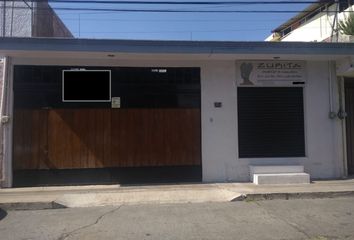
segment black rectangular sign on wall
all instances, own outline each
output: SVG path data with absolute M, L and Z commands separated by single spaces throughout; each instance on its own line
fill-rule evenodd
M 62 98 L 63 102 L 111 102 L 111 70 L 63 70 L 62 89 Z

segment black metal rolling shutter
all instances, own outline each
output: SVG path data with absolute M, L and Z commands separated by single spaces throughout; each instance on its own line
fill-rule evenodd
M 301 157 L 305 156 L 304 125 L 303 92 L 303 88 L 299 87 L 246 87 L 242 88 L 238 88 L 238 125 L 239 147 L 239 158 L 274 157 Z

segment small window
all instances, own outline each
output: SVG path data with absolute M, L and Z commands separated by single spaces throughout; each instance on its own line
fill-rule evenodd
M 305 157 L 304 126 L 303 93 L 303 87 L 240 87 L 238 90 L 238 124 L 239 158 L 255 158 L 278 157 Z
M 319 14 L 318 9 L 317 11 L 313 11 L 315 12 L 309 14 L 309 15 L 306 16 L 306 21 L 309 21 L 310 20 Z
M 299 21 L 299 25 L 303 25 L 306 21 L 306 18 L 304 18 Z
M 339 12 L 343 12 L 344 11 L 348 8 L 349 8 L 350 5 L 349 4 L 351 3 L 346 0 L 342 1 L 344 0 L 340 1 L 339 2 Z
M 284 31 L 283 29 L 282 36 L 284 36 L 288 34 L 292 31 L 291 27 L 286 28 Z

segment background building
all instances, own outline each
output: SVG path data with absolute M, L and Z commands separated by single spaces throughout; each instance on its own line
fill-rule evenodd
M 0 1 L 0 36 L 5 37 L 54 37 L 73 38 L 72 34 L 49 5 L 47 1 L 22 1 L 14 0 L 16 1 L 7 0 L 5 1 Z
M 321 41 L 330 42 L 343 42 L 354 41 L 352 37 L 344 35 L 337 31 L 338 22 L 345 20 L 353 9 L 353 0 L 343 0 L 336 2 L 335 0 L 327 1 L 319 0 L 318 3 L 311 4 L 311 5 L 272 31 L 273 33 L 265 41 L 306 41 L 323 42 Z

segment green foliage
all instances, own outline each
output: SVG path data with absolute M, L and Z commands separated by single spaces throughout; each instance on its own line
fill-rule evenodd
M 338 26 L 341 33 L 345 34 L 346 35 L 354 35 L 354 14 L 352 13 L 344 20 L 339 22 Z

